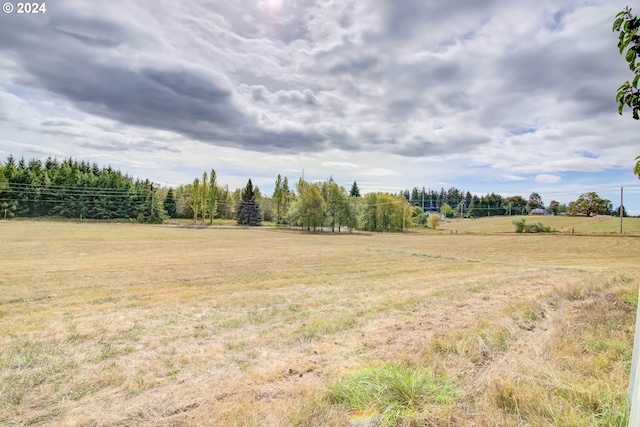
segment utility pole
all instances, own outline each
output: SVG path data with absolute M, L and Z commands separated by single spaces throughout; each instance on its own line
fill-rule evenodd
M 623 234 L 623 211 L 624 213 L 623 204 L 623 187 L 621 187 L 620 194 L 620 234 Z

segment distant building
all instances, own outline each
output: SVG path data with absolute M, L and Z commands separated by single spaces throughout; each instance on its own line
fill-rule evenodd
M 548 215 L 548 213 L 546 209 L 537 208 L 531 210 L 530 215 L 541 216 Z

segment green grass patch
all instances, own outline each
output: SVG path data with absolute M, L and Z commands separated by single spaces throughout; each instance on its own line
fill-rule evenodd
M 402 421 L 407 420 L 427 407 L 435 405 L 450 405 L 457 402 L 462 392 L 454 382 L 445 377 L 434 375 L 430 369 L 422 368 L 412 368 L 403 364 L 384 363 L 380 366 L 367 368 L 353 373 L 336 381 L 331 388 L 331 397 L 334 403 L 344 405 L 353 411 L 375 411 L 380 421 L 385 425 L 395 425 Z

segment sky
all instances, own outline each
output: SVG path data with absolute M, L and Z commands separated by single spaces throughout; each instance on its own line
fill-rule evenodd
M 565 204 L 591 190 L 619 205 L 620 187 L 625 186 L 625 206 L 630 214 L 640 214 L 640 181 L 631 173 L 639 150 L 640 121 L 617 113 L 615 90 L 632 75 L 616 47 L 618 34 L 611 32 L 615 15 L 627 5 L 627 0 L 329 0 L 321 1 L 301 0 L 49 0 L 43 14 L 0 13 L 0 158 L 3 162 L 9 154 L 27 159 L 52 157 L 88 160 L 166 186 L 185 184 L 215 168 L 219 182 L 232 189 L 244 187 L 249 177 L 265 193 L 272 192 L 277 174 L 314 181 L 332 178 L 348 190 L 355 180 L 363 193 L 377 191 L 399 192 L 416 186 L 439 190 L 453 187 L 480 195 L 494 192 L 505 196 L 539 193 L 546 205 L 553 199 Z

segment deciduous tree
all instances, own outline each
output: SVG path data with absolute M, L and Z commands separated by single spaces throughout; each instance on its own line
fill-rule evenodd
M 439 214 L 430 214 L 427 220 L 429 228 L 434 229 L 436 229 L 439 224 L 441 220 L 441 218 Z
M 282 187 L 282 204 L 281 209 L 282 213 L 282 217 L 285 217 L 290 207 L 292 199 L 292 191 L 289 187 L 288 177 L 285 176 L 283 180 Z
M 448 218 L 452 218 L 454 217 L 456 212 L 449 204 L 445 203 L 443 203 L 440 209 L 440 213 L 446 217 Z
M 200 192 L 199 199 L 201 204 L 200 208 L 202 219 L 202 223 L 204 224 L 207 213 L 207 209 L 208 187 L 209 189 L 208 180 L 208 176 L 206 170 L 202 176 L 202 181 L 200 185 Z
M 218 193 L 217 178 L 215 170 L 211 169 L 209 176 L 209 181 L 206 198 L 207 202 L 207 208 L 210 220 L 211 225 L 215 216 L 217 212 L 218 200 Z
M 612 207 L 610 200 L 600 198 L 596 192 L 589 192 L 581 195 L 575 202 L 571 202 L 569 206 L 570 214 L 577 215 L 591 216 L 594 215 L 606 215 L 610 214 Z
M 548 213 L 552 214 L 553 215 L 557 215 L 560 211 L 560 205 L 558 201 L 554 200 L 552 200 L 547 208 Z
M 427 225 L 427 216 L 424 212 L 421 206 L 414 206 L 413 209 L 413 222 L 414 226 L 421 227 L 426 227 Z
M 302 224 L 304 226 L 315 229 L 321 225 L 324 217 L 325 206 L 325 202 L 320 189 L 317 185 L 311 185 L 301 180 L 302 182 L 299 181 L 299 192 L 297 200 L 298 202 L 298 212 L 299 220 Z
M 200 182 L 198 178 L 195 178 L 193 183 L 191 187 L 191 195 L 190 206 L 192 210 L 194 217 L 194 223 L 197 222 L 198 214 L 200 210 L 201 204 L 201 194 L 202 194 Z
M 331 227 L 333 233 L 336 226 L 340 226 L 340 213 L 344 211 L 347 197 L 343 188 L 339 187 L 335 182 L 332 181 L 327 183 L 327 187 L 326 209 L 329 220 L 329 224 Z
M 274 204 L 276 224 L 280 224 L 282 219 L 282 210 L 284 195 L 282 176 L 279 173 L 275 182 L 275 186 L 273 196 L 273 202 Z
M 530 194 L 529 199 L 526 205 L 526 209 L 529 214 L 533 209 L 542 209 L 544 208 L 544 204 L 541 197 L 537 192 L 534 192 Z

